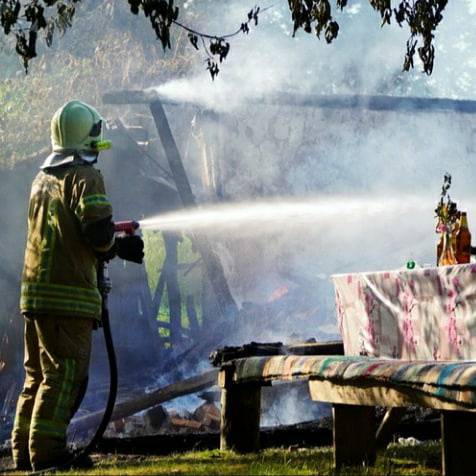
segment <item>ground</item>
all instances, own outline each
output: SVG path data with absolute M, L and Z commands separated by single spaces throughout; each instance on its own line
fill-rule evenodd
M 291 447 L 286 449 L 267 449 L 258 454 L 240 455 L 229 452 L 221 452 L 217 450 L 185 453 L 167 456 L 101 455 L 93 455 L 96 465 L 94 469 L 79 473 L 91 475 L 246 475 L 334 475 L 332 468 L 332 448 L 297 448 Z M 440 447 L 438 442 L 430 442 L 415 446 L 392 445 L 379 456 L 375 467 L 346 468 L 340 474 L 354 474 L 370 476 L 401 475 L 415 475 L 436 476 L 440 474 Z M 7 462 L 4 458 L 0 463 L 0 467 Z M 72 471 L 63 474 L 80 474 Z

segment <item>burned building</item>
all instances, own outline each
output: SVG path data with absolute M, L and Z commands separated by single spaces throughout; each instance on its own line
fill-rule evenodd
M 460 158 L 455 175 L 464 193 L 470 193 L 475 173 L 472 159 L 476 150 L 475 102 L 426 98 L 282 96 L 261 99 L 231 113 L 207 110 L 200 106 L 164 100 L 152 90 L 107 94 L 103 101 L 117 104 L 117 116 L 110 118 L 108 133 L 114 144 L 114 151 L 99 158 L 116 220 L 163 217 L 178 210 L 221 205 L 220 220 L 211 221 L 207 229 L 193 228 L 144 229 L 148 259 L 145 267 L 117 261 L 110 266 L 113 285 L 110 302 L 113 332 L 119 361 L 120 398 L 179 380 L 205 367 L 208 352 L 223 344 L 236 344 L 251 340 L 302 340 L 307 337 L 332 337 L 337 335 L 329 274 L 341 271 L 402 265 L 412 252 L 421 262 L 432 262 L 432 203 L 421 184 L 437 193 L 444 168 L 452 156 Z M 0 276 L 3 292 L 0 357 L 2 417 L 9 424 L 21 379 L 21 323 L 17 307 L 25 228 L 28 190 L 41 156 L 2 173 L 1 203 L 15 201 L 15 206 L 0 209 L 1 222 L 8 224 L 2 245 Z M 107 370 L 100 332 L 96 334 L 89 396 L 85 402 L 85 412 L 99 410 L 107 387 Z M 468 199 L 466 205 L 470 214 L 476 205 Z M 2 439 L 8 436 L 8 425 L 2 425 Z M 402 195 L 414 198 L 399 202 Z

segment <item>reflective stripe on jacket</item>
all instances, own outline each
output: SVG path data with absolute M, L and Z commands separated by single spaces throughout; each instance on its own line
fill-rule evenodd
M 97 285 L 96 271 L 97 261 L 92 244 L 86 238 L 83 231 L 87 225 L 112 216 L 112 208 L 106 196 L 103 178 L 99 171 L 88 164 L 73 164 L 43 170 L 38 173 L 32 185 L 29 210 L 27 242 L 22 280 L 20 308 L 23 313 L 44 313 L 85 317 L 100 318 L 101 300 Z

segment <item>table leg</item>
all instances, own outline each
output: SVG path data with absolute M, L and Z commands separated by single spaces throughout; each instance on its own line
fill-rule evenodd
M 366 464 L 370 465 L 374 463 L 376 455 L 375 424 L 375 408 L 372 406 L 333 404 L 334 430 L 334 463 L 335 467 L 358 465 Z
M 442 455 L 442 470 L 443 476 L 471 476 L 476 475 L 476 461 L 475 448 L 476 414 L 472 412 L 456 411 L 441 411 L 441 433 Z

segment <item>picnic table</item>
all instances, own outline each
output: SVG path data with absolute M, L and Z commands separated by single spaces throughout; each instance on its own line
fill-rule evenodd
M 311 398 L 316 401 L 333 403 L 334 463 L 336 467 L 350 464 L 373 463 L 380 442 L 385 441 L 405 407 L 417 405 L 441 410 L 442 448 L 442 471 L 445 476 L 476 474 L 476 460 L 471 453 L 475 444 L 476 410 L 476 348 L 473 344 L 476 333 L 476 265 L 469 264 L 444 267 L 351 274 L 334 276 L 337 316 L 346 355 L 278 355 L 238 358 L 222 363 L 219 378 L 222 394 L 221 448 L 255 452 L 259 447 L 260 395 L 262 386 L 278 381 L 308 379 Z M 375 406 L 385 406 L 388 410 L 380 427 L 376 428 L 373 416 Z

